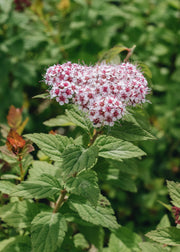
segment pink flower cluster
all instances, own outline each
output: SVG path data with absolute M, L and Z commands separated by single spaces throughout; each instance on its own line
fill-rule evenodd
M 88 116 L 96 128 L 105 125 L 113 126 L 115 121 L 121 119 L 126 112 L 126 106 L 134 106 L 146 102 L 146 96 L 149 92 L 148 84 L 142 73 L 140 71 L 136 66 L 130 63 L 123 63 L 119 65 L 108 65 L 104 64 L 92 66 L 81 65 L 69 62 L 61 65 L 55 65 L 48 68 L 44 77 L 46 83 L 49 87 L 50 97 L 55 99 L 61 105 L 71 102 L 79 106 L 82 111 L 86 112 Z

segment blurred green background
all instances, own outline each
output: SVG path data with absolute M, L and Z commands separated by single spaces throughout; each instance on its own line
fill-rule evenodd
M 10 105 L 24 108 L 24 115 L 30 118 L 29 122 L 26 128 L 26 132 L 47 132 L 51 129 L 43 125 L 44 121 L 63 112 L 63 108 L 54 102 L 38 99 L 32 99 L 32 97 L 45 91 L 46 87 L 42 81 L 46 68 L 51 65 L 68 61 L 92 64 L 98 61 L 102 53 L 120 43 L 129 48 L 136 44 L 136 48 L 131 62 L 141 61 L 147 64 L 152 73 L 152 95 L 150 99 L 153 104 L 147 104 L 145 108 L 148 112 L 152 130 L 158 140 L 141 143 L 141 147 L 148 153 L 147 157 L 137 163 L 136 172 L 134 177 L 138 190 L 136 194 L 132 192 L 125 192 L 105 184 L 101 186 L 109 196 L 121 224 L 127 225 L 139 232 L 148 231 L 155 227 L 166 210 L 158 201 L 168 202 L 166 186 L 166 179 L 177 181 L 180 177 L 180 76 L 180 0 L 174 0 L 92 0 L 32 0 L 28 5 L 26 1 L 0 0 L 0 123 L 6 123 L 6 118 Z

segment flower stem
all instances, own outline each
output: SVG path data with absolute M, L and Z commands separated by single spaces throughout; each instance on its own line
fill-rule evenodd
M 98 135 L 102 133 L 102 130 L 98 131 L 95 129 L 94 128 L 93 136 L 90 140 L 89 145 L 88 143 L 89 148 L 94 142 L 98 136 Z
M 133 47 L 129 49 L 129 51 L 125 59 L 124 60 L 125 64 L 127 62 L 133 53 L 136 47 L 136 45 L 133 45 Z
M 59 196 L 57 200 L 54 208 L 53 213 L 57 213 L 60 207 L 62 206 L 65 201 L 65 197 L 67 193 L 66 189 L 62 189 L 64 190 L 61 190 L 61 194 Z

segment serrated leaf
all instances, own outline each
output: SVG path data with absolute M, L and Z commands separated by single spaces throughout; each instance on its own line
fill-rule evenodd
M 2 193 L 9 194 L 13 192 L 15 190 L 16 186 L 12 183 L 8 181 L 0 180 L 0 190 Z
M 15 196 L 27 198 L 35 198 L 37 199 L 44 198 L 52 196 L 58 192 L 62 189 L 60 184 L 58 180 L 54 177 L 46 174 L 42 174 L 37 180 L 29 181 L 22 182 L 22 183 L 16 186 L 16 191 L 11 194 L 11 196 Z
M 154 136 L 144 129 L 138 125 L 132 122 L 124 121 L 122 121 L 121 124 L 115 124 L 115 126 L 111 129 L 109 133 L 110 135 L 118 138 L 123 140 L 130 141 L 139 141 L 150 140 L 154 140 L 155 138 Z
M 59 213 L 42 212 L 36 216 L 32 222 L 31 234 L 32 238 L 32 242 L 33 252 L 52 252 L 56 251 L 56 249 L 60 247 L 63 241 L 65 234 L 67 230 L 67 226 L 65 218 Z
M 146 235 L 146 236 L 154 241 L 168 245 L 173 246 L 180 246 L 180 229 L 179 229 L 175 227 L 163 227 L 165 228 L 161 228 L 148 232 Z
M 28 181 L 33 180 L 38 180 L 36 179 L 40 177 L 44 174 L 47 174 L 53 177 L 56 177 L 59 171 L 58 167 L 55 166 L 47 162 L 43 161 L 33 161 L 32 164 L 32 168 L 29 169 L 29 172 Z
M 55 118 L 53 118 L 44 122 L 43 124 L 47 126 L 52 127 L 63 126 L 61 127 L 70 126 L 74 126 L 76 125 L 72 122 L 70 120 L 66 115 L 60 115 Z
M 73 141 L 72 139 L 65 136 L 48 134 L 42 133 L 36 133 L 32 134 L 28 134 L 24 135 L 24 136 L 32 141 L 48 156 L 53 160 L 56 161 L 61 161 L 61 155 L 65 148 L 69 145 L 73 143 Z
M 110 229 L 115 229 L 119 227 L 119 226 L 114 215 L 114 212 L 110 205 L 106 205 L 107 201 L 103 202 L 100 200 L 99 199 L 99 204 L 95 207 L 94 207 L 88 203 L 89 202 L 85 200 L 81 197 L 77 196 L 74 196 L 70 198 L 69 201 L 70 208 L 78 213 L 81 218 L 86 221 L 95 225 L 99 225 Z
M 62 155 L 63 160 L 63 164 L 62 166 L 64 170 L 64 176 L 71 175 L 75 173 L 79 172 L 86 169 L 92 168 L 95 164 L 97 160 L 98 150 L 98 148 L 94 146 L 89 147 L 91 148 L 85 149 L 81 146 L 71 146 L 67 148 L 66 149 Z
M 27 236 L 18 236 L 14 237 L 11 237 L 11 238 L 0 241 L 0 246 L 1 252 L 31 252 L 31 242 L 29 237 Z
M 143 243 L 139 243 L 139 245 L 142 250 L 142 252 L 166 252 L 170 251 L 169 248 L 165 247 L 161 244 L 157 244 L 148 242 L 141 242 Z
M 71 122 L 78 126 L 82 128 L 87 132 L 91 132 L 90 131 L 92 128 L 92 123 L 87 117 L 84 113 L 75 106 L 73 106 L 73 108 L 66 110 L 66 115 L 67 115 Z
M 100 190 L 97 183 L 98 179 L 96 174 L 94 171 L 90 170 L 86 171 L 84 171 L 74 178 L 74 177 L 69 178 L 68 182 L 67 180 L 67 185 L 71 193 L 82 196 L 83 197 L 91 202 L 91 204 L 96 205 L 98 201 L 100 192 Z
M 120 160 L 124 159 L 138 157 L 145 155 L 145 152 L 144 152 L 136 146 L 129 142 L 128 142 L 109 136 L 102 135 L 98 137 L 94 143 L 94 145 L 98 147 L 99 149 L 99 156 L 106 158 L 122 161 Z
M 172 181 L 167 181 L 167 185 L 170 196 L 172 200 L 173 201 L 171 201 L 174 206 L 180 207 L 180 183 L 179 183 Z
M 0 216 L 4 222 L 5 222 L 10 226 L 12 226 L 16 228 L 25 228 L 30 227 L 31 223 L 32 220 L 37 213 L 39 213 L 39 209 L 37 205 L 32 202 L 28 200 L 23 200 L 25 201 L 17 201 L 12 203 L 8 203 L 8 204 L 1 207 L 0 210 Z

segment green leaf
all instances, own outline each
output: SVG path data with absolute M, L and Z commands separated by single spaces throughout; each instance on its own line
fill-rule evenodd
M 123 190 L 133 192 L 137 192 L 137 188 L 135 183 L 133 179 L 128 174 L 124 173 L 121 172 L 118 177 L 117 179 L 111 179 L 111 177 L 109 178 L 107 178 L 109 182 L 113 184 L 113 186 L 115 186 L 122 189 Z
M 39 98 L 46 99 L 50 97 L 49 93 L 42 93 L 44 94 L 40 94 L 32 97 L 33 98 Z
M 12 183 L 8 181 L 0 180 L 0 191 L 5 194 L 9 194 L 13 192 L 15 190 L 16 186 Z
M 32 242 L 33 252 L 52 252 L 56 251 L 56 249 L 60 247 L 63 241 L 65 234 L 67 230 L 67 226 L 65 218 L 59 213 L 58 213 L 41 212 L 36 216 L 32 222 L 31 234 L 32 238 Z
M 67 186 L 68 186 L 71 193 L 81 196 L 90 201 L 91 204 L 96 205 L 98 201 L 100 192 L 100 190 L 97 183 L 98 179 L 96 174 L 94 171 L 90 170 L 86 171 L 84 171 L 79 174 L 77 175 L 79 176 L 69 178 L 69 179 L 67 182 Z
M 70 120 L 66 115 L 60 115 L 55 118 L 53 118 L 44 122 L 43 124 L 47 126 L 52 127 L 63 126 L 61 127 L 70 126 L 74 126 L 76 125 L 72 122 Z
M 180 207 L 180 183 L 178 183 L 171 181 L 167 181 L 167 185 L 170 196 L 172 200 L 173 201 L 171 201 L 174 206 L 179 207 Z
M 0 8 L 3 12 L 8 13 L 9 13 L 12 8 L 12 4 L 13 0 L 3 1 L 5 0 L 0 0 Z
M 95 207 L 94 207 L 87 201 L 81 197 L 77 196 L 71 196 L 70 200 L 69 198 L 69 204 L 71 209 L 72 207 L 72 210 L 76 211 L 82 219 L 95 225 L 99 225 L 110 229 L 115 229 L 119 227 L 119 226 L 114 215 L 114 212 L 110 205 L 110 203 L 104 197 L 99 200 L 99 204 Z
M 170 227 L 171 225 L 169 220 L 168 215 L 165 214 L 161 219 L 160 223 L 157 225 L 157 228 Z
M 141 141 L 153 139 L 154 141 L 155 137 L 154 136 L 144 129 L 138 125 L 132 122 L 124 121 L 122 121 L 121 124 L 115 124 L 115 126 L 111 129 L 109 133 L 110 135 L 118 138 L 123 140 L 130 141 Z
M 15 196 L 27 198 L 35 198 L 37 199 L 44 198 L 52 196 L 57 193 L 62 189 L 60 184 L 58 180 L 54 177 L 46 174 L 42 174 L 37 180 L 31 181 L 27 181 L 23 182 L 16 187 L 16 191 L 11 194 L 13 196 Z
M 145 152 L 144 152 L 136 146 L 131 143 L 118 139 L 114 137 L 109 136 L 101 135 L 96 140 L 94 144 L 96 146 L 99 148 L 99 156 L 106 158 L 122 161 L 120 160 L 124 159 L 138 157 L 145 155 Z
M 168 245 L 173 246 L 180 246 L 180 229 L 179 229 L 175 227 L 165 227 L 161 228 L 151 231 L 146 234 L 146 236 L 154 241 Z
M 86 249 L 88 249 L 89 245 L 84 236 L 82 235 L 84 234 L 79 233 L 77 235 L 76 233 L 73 237 L 73 241 L 76 248 L 79 248 L 83 250 Z
M 144 75 L 150 79 L 152 79 L 152 74 L 149 68 L 146 64 L 142 62 L 139 62 L 137 63 L 141 70 L 144 74 Z
M 115 46 L 106 52 L 102 55 L 101 56 L 100 61 L 104 61 L 105 59 L 106 63 L 107 63 L 112 61 L 117 55 L 123 51 L 127 51 L 128 49 L 128 48 L 122 45 L 117 45 Z
M 11 238 L 0 241 L 0 246 L 1 252 L 31 252 L 31 242 L 29 237 L 28 236 L 24 236 L 20 235 L 22 236 L 11 237 Z
M 32 168 L 29 169 L 29 172 L 28 181 L 33 180 L 31 181 L 36 180 L 38 180 L 36 179 L 40 177 L 44 174 L 47 174 L 48 176 L 48 174 L 53 177 L 56 177 L 57 176 L 59 172 L 59 168 L 47 162 L 43 161 L 33 161 L 32 164 Z
M 73 123 L 78 126 L 82 128 L 87 132 L 89 133 L 91 131 L 92 127 L 92 125 L 91 121 L 87 118 L 86 114 L 84 113 L 75 106 L 74 106 L 70 109 L 66 110 L 66 114 L 72 123 Z
M 27 200 L 22 200 L 24 201 L 18 201 L 10 203 L 1 207 L 0 210 L 0 216 L 4 222 L 5 222 L 10 226 L 12 226 L 16 228 L 25 228 L 30 227 L 31 223 L 32 220 L 37 213 L 39 213 L 39 207 L 31 201 Z
M 103 247 L 104 243 L 104 237 L 105 233 L 103 228 L 99 226 L 91 226 L 93 227 L 82 225 L 84 226 L 79 226 L 80 232 L 84 235 L 86 239 L 89 243 L 94 245 L 98 250 L 99 251 L 101 251 Z
M 64 170 L 64 176 L 71 175 L 75 173 L 79 172 L 85 169 L 89 169 L 93 167 L 95 164 L 97 160 L 98 150 L 98 148 L 94 146 L 89 147 L 91 148 L 85 149 L 80 146 L 70 146 L 64 151 L 62 156 L 63 160 L 63 164 L 62 166 Z
M 47 156 L 49 156 L 52 160 L 56 161 L 60 161 L 61 159 L 61 155 L 64 150 L 68 145 L 73 144 L 73 140 L 72 139 L 65 136 L 48 134 L 42 133 L 35 133 L 33 134 L 27 134 L 23 136 L 33 141 Z
M 165 245 L 160 244 L 157 244 L 148 242 L 141 242 L 143 243 L 139 243 L 139 245 L 142 250 L 142 252 L 164 252 L 168 251 L 166 252 L 170 251 L 169 248 L 163 246 Z
M 138 235 L 127 228 L 125 227 L 120 227 L 120 228 L 111 234 L 108 248 L 110 249 L 106 251 L 113 252 L 117 252 L 121 251 L 128 252 L 135 251 L 140 252 L 139 243 L 143 240 Z
M 123 162 L 115 160 L 109 160 L 109 169 L 111 173 L 111 169 L 121 172 L 136 176 L 137 174 L 138 176 L 138 172 L 137 165 L 134 159 L 124 159 Z

